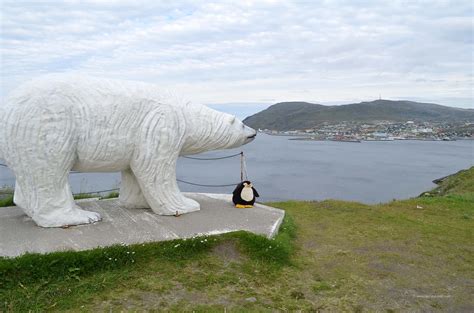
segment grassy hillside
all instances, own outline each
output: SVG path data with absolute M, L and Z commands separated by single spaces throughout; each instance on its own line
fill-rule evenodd
M 336 106 L 325 106 L 303 102 L 285 102 L 276 104 L 258 113 L 246 118 L 244 121 L 247 125 L 254 128 L 280 130 L 289 130 L 311 128 L 323 122 L 335 122 L 350 121 L 369 122 L 377 120 L 402 121 L 412 120 L 427 121 L 474 121 L 474 110 L 470 109 L 462 109 L 443 106 L 435 104 L 404 101 L 377 100 L 375 101 L 358 103 Z
M 474 308 L 472 297 L 474 290 L 474 248 L 472 244 L 474 224 L 474 209 L 473 168 L 447 179 L 440 187 L 446 187 L 442 193 L 431 192 L 429 196 L 375 205 L 333 200 L 317 202 L 288 201 L 270 204 L 286 210 L 287 216 L 278 238 L 271 240 L 245 233 L 239 233 L 189 240 L 102 249 L 78 253 L 58 253 L 44 256 L 30 255 L 11 260 L 0 260 L 0 311 L 54 310 L 89 311 L 149 310 L 153 309 L 202 312 L 285 311 L 301 310 L 309 312 L 328 311 L 374 311 L 385 312 L 430 311 L 472 312 Z
M 434 181 L 438 184 L 438 187 L 428 194 L 440 195 L 469 193 L 474 191 L 474 166 L 469 169 L 460 171 L 457 173 Z

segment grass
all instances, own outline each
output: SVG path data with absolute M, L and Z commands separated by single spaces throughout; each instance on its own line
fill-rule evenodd
M 111 192 L 103 196 L 97 195 L 99 194 L 94 194 L 84 193 L 76 194 L 73 196 L 75 200 L 88 199 L 92 198 L 107 199 L 118 198 L 119 194 L 118 192 Z M 7 195 L 3 198 L 0 198 L 0 207 L 4 207 L 15 206 L 15 204 L 13 201 L 13 195 Z
M 210 270 L 209 274 L 192 277 L 189 283 L 196 289 L 202 289 L 209 282 L 214 280 L 223 282 L 230 279 L 231 273 L 224 280 L 211 270 L 216 260 L 213 260 L 212 253 L 221 254 L 222 247 L 229 247 L 231 253 L 244 253 L 248 267 L 246 270 L 251 272 L 265 263 L 264 272 L 275 273 L 284 266 L 290 264 L 290 257 L 293 248 L 292 239 L 295 235 L 294 225 L 290 217 L 286 217 L 282 225 L 280 233 L 272 240 L 245 232 L 239 232 L 222 235 L 128 246 L 117 246 L 80 252 L 60 252 L 43 255 L 37 254 L 29 254 L 16 258 L 0 258 L 0 311 L 19 311 L 59 309 L 71 309 L 77 307 L 86 299 L 92 299 L 100 292 L 108 292 L 110 288 L 127 285 L 127 280 L 134 280 L 133 284 L 148 285 L 139 274 L 144 267 L 150 278 L 161 275 L 184 283 L 194 266 L 200 266 L 202 271 L 206 268 Z M 160 282 L 160 289 L 168 289 L 164 282 Z
M 243 232 L 217 236 L 131 246 L 119 246 L 82 252 L 67 252 L 44 255 L 27 255 L 14 259 L 0 259 L 0 311 L 142 311 L 155 310 L 209 312 L 236 311 L 344 311 L 363 312 L 368 311 L 391 312 L 418 311 L 473 311 L 474 261 L 474 248 L 472 244 L 474 224 L 474 189 L 470 188 L 472 176 L 464 176 L 443 195 L 422 197 L 376 205 L 365 205 L 360 203 L 332 200 L 316 202 L 288 201 L 269 204 L 286 210 L 287 215 L 278 236 L 273 240 Z
M 13 201 L 13 195 L 7 195 L 3 198 L 0 198 L 0 207 L 4 207 L 13 206 L 15 205 Z
M 102 196 L 100 194 L 94 193 L 96 194 L 90 193 L 82 193 L 74 194 L 73 196 L 75 200 L 86 199 L 95 198 L 99 198 L 100 200 L 107 199 L 118 198 L 120 192 L 114 191 Z
M 113 192 L 111 192 L 106 195 L 101 197 L 101 199 L 107 199 L 118 198 L 119 196 L 119 192 L 115 191 Z
M 13 190 L 11 187 L 7 186 L 0 186 L 0 207 L 14 206 L 13 199 Z
M 474 189 L 474 166 L 469 169 L 460 171 L 454 175 L 450 175 L 444 178 L 439 182 L 439 186 L 429 193 L 430 194 L 440 195 L 457 194 L 472 192 Z

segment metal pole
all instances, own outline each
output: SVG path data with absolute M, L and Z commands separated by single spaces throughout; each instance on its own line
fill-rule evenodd
M 241 151 L 241 165 L 240 163 L 241 167 L 240 180 L 242 183 L 243 179 L 243 161 L 244 163 L 243 159 L 244 155 L 243 156 L 243 151 Z

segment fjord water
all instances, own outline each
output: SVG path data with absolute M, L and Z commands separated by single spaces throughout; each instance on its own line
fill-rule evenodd
M 229 155 L 243 150 L 246 156 L 249 179 L 253 182 L 262 197 L 258 201 L 274 201 L 291 199 L 308 200 L 338 199 L 374 203 L 413 197 L 434 187 L 432 180 L 445 176 L 474 165 L 474 141 L 453 141 L 447 142 L 425 141 L 384 141 L 358 143 L 323 141 L 305 141 L 287 140 L 292 137 L 259 134 L 252 143 L 237 149 L 210 152 L 194 157 L 217 157 Z M 179 179 L 200 184 L 218 185 L 240 182 L 240 158 L 234 158 L 211 161 L 203 161 L 179 158 L 177 174 Z M 120 185 L 120 173 L 85 173 L 70 175 L 71 185 L 74 193 L 116 188 Z M 185 191 L 219 193 L 231 193 L 234 187 L 223 187 L 215 188 L 195 186 L 179 183 L 181 190 Z M 14 185 L 14 177 L 8 169 L 0 168 L 0 185 Z

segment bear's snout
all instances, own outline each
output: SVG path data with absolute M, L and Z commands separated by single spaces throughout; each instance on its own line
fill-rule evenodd
M 244 144 L 246 144 L 254 140 L 257 134 L 257 131 L 247 126 L 245 126 L 245 129 L 246 139 Z

